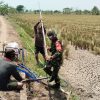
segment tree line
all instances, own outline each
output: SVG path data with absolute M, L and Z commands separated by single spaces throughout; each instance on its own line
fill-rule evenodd
M 69 14 L 67 15 L 71 14 L 82 15 L 86 14 L 91 15 L 100 15 L 100 11 L 98 7 L 96 6 L 95 6 L 90 10 L 73 10 L 73 8 L 64 8 L 63 11 L 56 10 L 52 11 L 54 10 L 47 10 L 43 11 L 42 9 L 42 13 L 47 14 Z M 16 8 L 8 6 L 8 4 L 3 4 L 5 3 L 1 1 L 0 4 L 0 14 L 2 15 L 6 15 L 12 13 L 35 13 L 35 14 L 39 13 L 39 10 L 32 10 L 34 11 L 30 10 L 24 9 L 26 8 L 22 5 L 18 5 Z

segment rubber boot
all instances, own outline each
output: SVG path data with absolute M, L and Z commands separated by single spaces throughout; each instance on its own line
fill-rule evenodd
M 53 85 L 49 85 L 50 88 L 56 89 L 60 89 L 60 83 L 57 83 Z

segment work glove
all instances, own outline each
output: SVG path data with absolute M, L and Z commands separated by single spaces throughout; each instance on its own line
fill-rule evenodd
M 51 56 L 46 56 L 46 60 L 48 61 L 52 60 L 53 57 Z

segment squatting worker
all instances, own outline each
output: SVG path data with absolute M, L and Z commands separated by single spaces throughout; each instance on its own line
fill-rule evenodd
M 2 60 L 0 60 L 0 90 L 18 90 L 22 89 L 23 85 L 24 84 L 20 81 L 22 81 L 22 77 L 20 75 L 17 71 L 17 67 L 19 66 L 13 64 L 10 62 Z M 12 76 L 17 80 L 11 80 L 11 76 Z

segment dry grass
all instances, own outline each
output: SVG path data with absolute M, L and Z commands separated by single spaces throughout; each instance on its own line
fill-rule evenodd
M 100 16 L 86 15 L 67 15 L 59 14 L 53 15 L 49 15 L 45 14 L 47 15 L 43 15 L 43 20 L 45 24 L 46 28 L 47 29 L 51 28 L 55 30 L 60 38 L 62 40 L 63 40 L 65 47 L 67 46 L 66 43 L 67 40 L 72 42 L 70 43 L 74 45 L 75 45 L 76 49 L 78 48 L 90 50 L 94 50 L 97 51 L 97 50 L 93 48 L 95 47 L 100 48 Z M 39 15 L 37 14 L 18 14 L 14 15 L 9 16 L 14 19 L 15 22 L 25 29 L 25 31 L 29 34 L 30 34 L 31 37 L 34 37 L 33 27 L 35 24 L 39 19 Z

